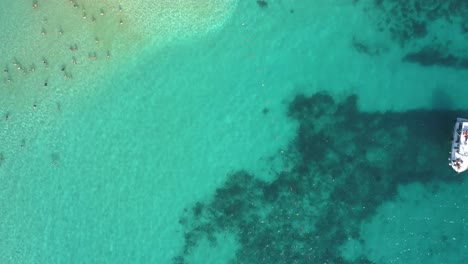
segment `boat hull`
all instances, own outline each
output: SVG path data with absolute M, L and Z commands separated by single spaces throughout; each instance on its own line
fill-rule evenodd
M 457 172 L 460 173 L 468 169 L 468 119 L 461 118 L 457 118 L 454 128 L 452 145 L 450 155 L 451 153 L 450 161 L 449 165 Z

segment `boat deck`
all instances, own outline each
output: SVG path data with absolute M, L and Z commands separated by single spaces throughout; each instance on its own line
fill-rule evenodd
M 468 169 L 468 119 L 458 118 L 454 128 L 454 132 L 453 136 L 451 156 L 450 160 L 451 160 L 450 164 L 455 171 L 459 173 L 464 171 Z

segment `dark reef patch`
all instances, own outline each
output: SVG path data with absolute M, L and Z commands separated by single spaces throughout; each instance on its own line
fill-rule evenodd
M 468 58 L 462 58 L 454 56 L 454 55 L 443 52 L 439 49 L 431 47 L 426 47 L 416 52 L 412 52 L 407 54 L 403 57 L 403 61 L 411 62 L 413 63 L 417 63 L 423 66 L 432 66 L 434 65 L 448 67 L 468 69 Z
M 463 47 L 468 40 L 468 1 L 451 0 L 374 0 L 366 4 L 363 8 L 368 15 L 376 30 L 385 34 L 388 34 L 393 41 L 403 48 L 420 49 L 420 50 L 406 54 L 402 60 L 417 63 L 423 66 L 439 65 L 439 66 L 468 69 L 468 58 L 465 53 Z M 361 42 L 352 41 L 354 49 L 362 53 L 367 54 L 368 46 Z M 454 32 L 450 35 L 443 33 L 449 30 Z M 460 35 L 455 38 L 451 37 L 455 34 Z
M 354 38 L 353 37 L 352 44 L 353 48 L 357 51 L 361 53 L 370 54 L 368 45 L 365 44 L 365 43 L 358 41 Z
M 351 43 L 354 50 L 360 53 L 362 53 L 371 56 L 375 56 L 380 55 L 385 52 L 389 50 L 385 47 L 374 45 L 369 44 L 361 40 L 359 40 L 355 37 L 353 37 Z
M 256 1 L 259 7 L 264 8 L 268 7 L 268 3 L 264 0 L 258 0 Z
M 290 104 L 286 115 L 299 122 L 296 136 L 280 157 L 288 169 L 277 172 L 272 182 L 266 182 L 246 171 L 242 170 L 231 173 L 224 184 L 218 188 L 211 200 L 196 203 L 191 210 L 186 209 L 180 221 L 185 231 L 185 244 L 180 254 L 173 259 L 175 263 L 187 263 L 187 258 L 202 239 L 207 239 L 215 247 L 217 235 L 228 233 L 234 235 L 239 245 L 235 258 L 229 263 L 276 263 L 327 263 L 368 264 L 373 263 L 363 255 L 352 261 L 344 259 L 340 254 L 340 246 L 349 239 L 360 239 L 360 227 L 363 221 L 372 215 L 380 204 L 394 198 L 399 185 L 413 182 L 434 185 L 442 181 L 460 181 L 444 163 L 450 143 L 453 122 L 457 116 L 468 115 L 467 111 L 460 112 L 441 110 L 426 111 L 418 110 L 403 112 L 360 112 L 357 106 L 357 96 L 352 95 L 338 101 L 324 91 L 311 96 L 297 95 Z
M 404 61 L 414 62 L 424 66 L 434 65 L 449 66 L 455 66 L 458 64 L 458 60 L 455 56 L 451 55 L 446 55 L 438 50 L 430 48 L 426 48 L 416 52 L 409 53 L 403 57 Z
M 379 31 L 385 31 L 389 32 L 393 40 L 400 44 L 402 46 L 415 39 L 419 39 L 425 37 L 428 33 L 428 24 L 438 19 L 444 19 L 451 21 L 451 17 L 457 16 L 461 15 L 447 7 L 450 5 L 440 5 L 438 0 L 374 0 L 373 5 L 365 9 L 374 14 L 370 17 L 373 17 Z M 448 0 L 452 5 L 458 0 Z

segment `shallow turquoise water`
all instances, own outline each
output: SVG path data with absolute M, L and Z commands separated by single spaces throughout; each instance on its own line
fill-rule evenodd
M 455 176 L 444 164 L 452 122 L 458 113 L 438 111 L 463 109 L 464 105 L 457 98 L 466 94 L 464 87 L 468 73 L 462 66 L 463 55 L 456 66 L 442 59 L 423 65 L 402 60 L 406 55 L 427 46 L 440 47 L 430 34 L 452 41 L 453 45 L 440 48 L 444 54 L 457 55 L 464 37 L 444 33 L 441 21 L 428 22 L 426 37 L 408 37 L 404 46 L 385 31 L 378 31 L 380 11 L 369 1 L 344 1 L 339 4 L 326 1 L 297 2 L 283 0 L 262 7 L 254 1 L 241 1 L 232 17 L 219 32 L 161 47 L 146 46 L 143 50 L 129 51 L 128 63 L 105 65 L 91 82 L 95 93 L 69 96 L 60 109 L 38 108 L 41 117 L 33 118 L 32 125 L 13 118 L 0 124 L 3 159 L 0 168 L 0 263 L 226 263 L 362 263 L 463 263 L 468 257 L 466 246 L 466 189 L 462 176 Z M 293 100 L 298 93 L 310 96 L 324 89 L 336 101 L 315 118 L 311 117 L 322 101 L 300 104 Z M 348 116 L 328 112 L 350 95 L 357 95 L 357 114 L 350 107 Z M 412 126 L 419 122 L 427 135 L 414 153 L 406 148 L 419 139 Z M 365 143 L 366 133 L 376 137 L 376 146 Z M 254 176 L 255 184 L 242 177 L 241 169 Z M 2 114 L 10 113 L 10 106 L 0 106 Z M 336 138 L 334 126 L 345 129 Z M 197 201 L 206 207 L 197 214 Z M 228 185 L 226 179 L 245 179 Z M 83 85 L 76 77 L 69 85 Z M 361 122 L 363 126 L 355 130 L 351 124 Z M 399 16 L 393 13 L 392 19 L 398 26 Z M 327 131 L 308 136 L 314 129 Z M 4 82 L 0 92 L 10 92 Z M 323 149 L 334 150 L 315 157 Z M 421 116 L 409 110 L 424 111 Z M 313 145 L 313 140 L 327 143 Z

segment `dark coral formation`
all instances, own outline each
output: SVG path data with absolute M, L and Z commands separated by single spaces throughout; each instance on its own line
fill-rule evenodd
M 365 54 L 371 56 L 377 56 L 386 51 L 384 48 L 378 47 L 373 47 L 367 43 L 363 41 L 355 39 L 357 38 L 355 37 L 354 36 L 351 43 L 354 50 L 360 53 Z
M 310 97 L 299 95 L 289 105 L 288 116 L 299 122 L 297 135 L 286 151 L 278 154 L 283 161 L 284 168 L 275 173 L 276 177 L 272 182 L 266 182 L 243 170 L 230 174 L 225 184 L 217 189 L 211 200 L 197 203 L 181 217 L 180 223 L 185 227 L 185 245 L 180 255 L 174 258 L 174 263 L 186 263 L 187 258 L 200 240 L 206 239 L 216 246 L 218 234 L 232 233 L 240 244 L 232 263 L 369 263 L 373 263 L 364 256 L 351 260 L 346 260 L 340 254 L 340 246 L 349 238 L 360 240 L 359 228 L 362 222 L 374 213 L 378 205 L 393 198 L 399 185 L 412 182 L 435 183 L 439 181 L 457 181 L 458 177 L 454 176 L 448 166 L 444 166 L 449 145 L 453 122 L 457 115 L 468 115 L 468 112 L 459 113 L 451 111 L 412 111 L 401 113 L 366 113 L 358 111 L 356 95 L 350 96 L 339 102 L 326 93 L 318 93 Z
M 404 2 L 396 4 L 392 7 L 387 7 L 387 1 L 380 0 L 378 1 L 376 0 L 373 7 L 368 9 L 374 14 L 377 29 L 382 32 L 389 32 L 391 35 L 393 40 L 403 45 L 413 37 L 414 33 L 414 29 L 413 25 L 420 25 L 421 23 L 419 17 L 415 15 L 413 16 L 407 17 L 409 13 L 408 10 L 407 3 Z M 389 3 L 393 3 L 390 0 Z
M 258 0 L 256 1 L 259 7 L 264 8 L 268 7 L 268 3 L 264 0 Z
M 411 47 L 412 51 L 403 58 L 404 61 L 417 63 L 423 66 L 437 65 L 446 67 L 461 68 L 467 68 L 468 60 L 463 48 L 461 48 L 468 39 L 468 1 L 451 0 L 373 0 L 371 5 L 365 8 L 378 31 L 388 33 L 393 41 L 404 48 Z M 365 53 L 366 47 L 362 45 L 356 45 L 353 41 L 353 47 L 357 50 Z M 446 30 L 437 31 L 442 25 L 445 25 Z M 452 30 L 452 34 L 447 35 L 443 31 Z M 455 34 L 461 35 L 455 39 L 450 38 Z
M 468 58 L 458 57 L 449 53 L 446 53 L 441 50 L 437 48 L 431 47 L 425 47 L 415 52 L 410 52 L 404 56 L 403 61 L 417 63 L 423 66 L 434 66 L 432 65 L 464 69 L 468 69 Z
M 379 31 L 387 31 L 391 34 L 392 38 L 400 44 L 404 45 L 413 39 L 421 38 L 426 36 L 428 32 L 427 28 L 429 24 L 438 19 L 444 19 L 451 22 L 454 17 L 458 17 L 463 15 L 462 9 L 468 10 L 468 7 L 456 0 L 441 1 L 439 0 L 374 0 L 372 8 L 368 9 L 372 12 L 377 11 L 375 17 Z

